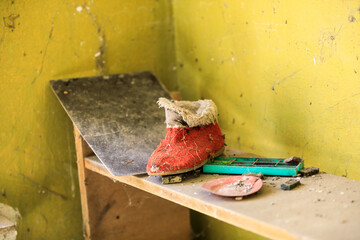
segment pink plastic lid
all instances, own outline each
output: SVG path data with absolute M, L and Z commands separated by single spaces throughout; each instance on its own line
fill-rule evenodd
M 218 179 L 207 182 L 202 185 L 202 188 L 214 194 L 222 196 L 231 197 L 235 197 L 246 196 L 254 193 L 260 190 L 263 184 L 262 180 L 260 178 L 253 176 L 232 176 L 224 178 Z

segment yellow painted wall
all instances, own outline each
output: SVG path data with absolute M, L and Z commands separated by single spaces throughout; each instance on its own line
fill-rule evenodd
M 308 166 L 316 166 L 327 172 L 360 180 L 359 108 L 360 94 L 360 3 L 356 1 L 241 1 L 237 0 L 209 1 L 176 0 L 170 1 L 136 0 L 32 1 L 7 0 L 0 2 L 0 93 L 0 201 L 19 209 L 22 216 L 19 228 L 20 239 L 82 239 L 81 217 L 71 122 L 49 89 L 48 81 L 54 79 L 148 70 L 152 71 L 172 90 L 179 89 L 185 99 L 212 98 L 219 107 L 220 121 L 228 146 L 270 157 L 302 156 Z M 259 237 L 247 232 L 240 231 L 226 224 L 193 212 L 192 221 L 198 238 L 213 239 L 254 239 Z
M 295 1 L 211 0 L 207 1 L 173 0 L 173 9 L 175 28 L 175 45 L 177 65 L 177 75 L 179 87 L 185 99 L 209 98 L 214 100 L 219 108 L 221 128 L 226 135 L 226 142 L 231 147 L 269 157 L 299 156 L 304 158 L 306 166 L 315 166 L 326 172 L 354 179 L 360 180 L 360 12 L 360 1 Z M 197 230 L 200 238 L 215 239 L 225 231 L 222 223 L 215 224 L 213 219 L 201 217 L 194 213 L 192 218 L 196 225 L 200 223 L 203 228 Z M 243 234 L 232 228 L 227 228 L 235 237 Z M 224 239 L 231 239 L 229 232 Z
M 22 216 L 19 227 L 19 239 L 82 239 L 81 211 L 80 206 L 75 154 L 71 122 L 49 88 L 49 80 L 54 79 L 148 70 L 153 71 L 172 90 L 176 88 L 175 74 L 173 70 L 174 58 L 171 6 L 169 1 L 114 1 L 108 0 L 94 1 L 90 0 L 80 1 L 61 0 L 53 1 L 32 1 L 9 0 L 0 2 L 0 130 L 0 201 L 19 209 Z
M 210 98 L 216 100 L 220 113 L 220 122 L 229 146 L 271 157 L 301 156 L 305 159 L 306 165 L 319 167 L 326 172 L 360 180 L 360 60 L 360 1 L 284 1 L 264 1 L 260 4 L 256 1 L 194 1 L 174 0 L 174 16 L 178 85 L 186 99 Z

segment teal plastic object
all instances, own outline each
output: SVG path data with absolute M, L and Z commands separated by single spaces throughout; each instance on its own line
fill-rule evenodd
M 304 167 L 304 161 L 302 158 L 300 163 L 284 163 L 285 159 L 279 158 L 250 158 L 228 157 L 217 157 L 207 163 L 203 167 L 203 172 L 206 173 L 231 174 L 241 174 L 250 172 L 255 173 L 263 173 L 264 175 L 283 176 L 292 176 L 297 175 L 298 171 Z

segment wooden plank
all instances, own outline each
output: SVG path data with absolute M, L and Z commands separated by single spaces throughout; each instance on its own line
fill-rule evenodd
M 90 235 L 89 210 L 87 197 L 86 180 L 84 162 L 84 158 L 89 155 L 90 155 L 91 151 L 87 144 L 85 142 L 80 134 L 79 130 L 74 125 L 75 147 L 76 147 L 77 159 L 78 174 L 80 194 L 82 211 L 83 221 L 83 231 L 84 237 L 86 240 L 91 239 Z
M 92 151 L 80 135 L 76 127 L 74 126 L 76 147 L 78 158 L 78 169 L 83 219 L 84 239 L 105 239 L 109 240 L 116 239 L 148 239 L 148 236 L 156 236 L 156 238 L 161 240 L 172 239 L 178 240 L 187 239 L 191 239 L 191 232 L 189 212 L 188 209 L 123 183 L 115 182 L 104 176 L 86 169 L 84 165 L 84 157 L 89 156 L 94 156 Z
M 222 176 L 214 174 L 203 174 L 198 178 L 189 180 L 180 184 L 162 185 L 160 177 L 143 175 L 115 177 L 111 175 L 96 158 L 86 158 L 85 164 L 86 168 L 113 179 L 125 183 L 156 195 L 168 200 L 236 226 L 273 239 L 360 239 L 360 182 L 324 173 L 307 178 L 301 178 L 302 185 L 290 191 L 282 191 L 279 186 L 290 178 L 269 177 L 265 179 L 263 188 L 256 194 L 241 201 L 215 196 L 201 189 L 201 185 L 205 182 Z M 242 152 L 237 155 L 247 157 L 248 155 Z
M 190 218 L 188 209 L 172 202 L 163 199 L 159 197 L 126 184 L 114 181 L 95 172 L 86 169 L 87 195 L 89 210 L 91 237 L 92 240 L 100 240 L 104 239 L 109 240 L 127 239 L 136 240 L 154 239 L 165 240 L 169 239 L 180 240 L 191 240 L 191 235 Z

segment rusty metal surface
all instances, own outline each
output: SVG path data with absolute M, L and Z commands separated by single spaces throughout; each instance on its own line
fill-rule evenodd
M 149 72 L 143 72 L 141 73 L 113 75 L 98 77 L 92 77 L 73 79 L 50 81 L 50 85 L 67 113 L 85 140 L 110 173 L 116 176 L 140 174 L 146 172 L 146 165 L 149 157 L 165 135 L 165 118 L 163 110 L 159 108 L 156 103 L 159 97 L 171 98 L 161 85 L 154 75 Z

